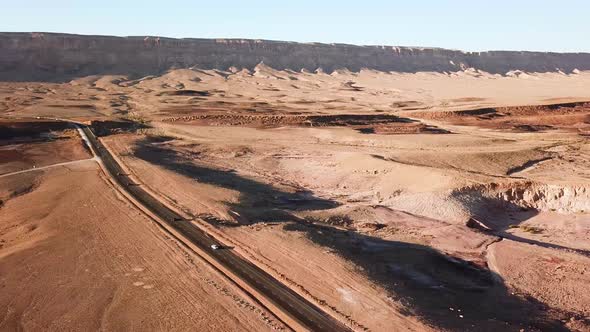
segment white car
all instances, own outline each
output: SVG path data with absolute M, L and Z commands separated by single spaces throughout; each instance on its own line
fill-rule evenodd
M 210 247 L 212 248 L 210 249 L 216 250 L 220 249 L 220 246 L 216 244 L 212 244 Z

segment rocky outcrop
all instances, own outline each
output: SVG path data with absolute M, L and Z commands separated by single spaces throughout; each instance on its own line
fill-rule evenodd
M 540 211 L 554 211 L 562 213 L 582 213 L 590 210 L 590 188 L 582 185 L 568 185 L 546 184 L 530 182 L 517 182 L 519 183 L 498 184 L 494 183 L 490 184 L 484 184 L 467 187 L 454 191 L 451 195 L 476 212 L 483 209 L 489 209 L 493 204 L 507 205 L 508 207 L 519 208 L 532 209 Z
M 78 77 L 96 74 L 120 74 L 134 76 L 142 76 L 161 73 L 169 69 L 194 67 L 225 70 L 231 67 L 252 69 L 261 62 L 276 69 L 307 70 L 313 71 L 321 67 L 326 73 L 343 68 L 355 71 L 365 68 L 382 71 L 409 72 L 427 71 L 450 72 L 470 68 L 503 75 L 511 71 L 542 72 L 560 71 L 568 73 L 578 70 L 590 70 L 590 53 L 557 53 L 501 51 L 479 52 L 466 52 L 436 48 L 420 48 L 381 46 L 359 46 L 338 44 L 301 43 L 258 40 L 228 39 L 176 39 L 157 37 L 131 37 L 89 36 L 47 33 L 0 33 L 0 80 L 7 81 L 63 81 Z

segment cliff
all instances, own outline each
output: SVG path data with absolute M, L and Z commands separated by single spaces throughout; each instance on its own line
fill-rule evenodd
M 253 69 L 260 62 L 277 69 L 308 70 L 313 71 L 321 67 L 326 73 L 343 67 L 355 72 L 363 68 L 382 71 L 411 72 L 427 71 L 444 72 L 456 71 L 466 68 L 473 68 L 496 74 L 505 74 L 513 69 L 531 72 L 548 72 L 560 70 L 567 73 L 577 70 L 590 70 L 590 53 L 556 53 L 500 51 L 478 52 L 466 52 L 436 48 L 420 48 L 381 46 L 359 46 L 339 44 L 300 43 L 259 40 L 227 39 L 177 39 L 157 37 L 131 37 L 89 36 L 47 33 L 0 33 L 0 81 L 64 81 L 77 77 L 98 74 L 120 74 L 134 76 L 157 74 L 173 68 L 197 67 L 204 69 L 218 69 L 225 70 L 232 67 Z

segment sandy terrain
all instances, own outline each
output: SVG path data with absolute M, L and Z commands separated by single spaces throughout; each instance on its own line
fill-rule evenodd
M 94 161 L 37 172 L 29 172 L 0 179 L 0 251 L 1 290 L 0 304 L 0 330 L 179 330 L 212 329 L 225 331 L 242 330 L 268 330 L 282 328 L 282 324 L 197 258 L 188 253 L 177 243 L 158 229 L 154 223 L 134 208 L 109 186 Z
M 122 76 L 91 76 L 60 84 L 38 83 L 0 83 L 0 110 L 5 118 L 57 117 L 89 122 L 129 170 L 133 180 L 145 186 L 230 247 L 356 330 L 542 331 L 590 329 L 590 279 L 590 151 L 587 138 L 590 128 L 590 73 L 513 73 L 503 76 L 470 70 L 447 74 L 435 73 L 400 74 L 371 71 L 322 73 L 278 71 L 260 64 L 255 71 L 175 70 L 161 76 L 132 80 Z M 136 328 L 141 321 L 151 330 L 212 326 L 224 330 L 271 328 L 257 309 L 249 310 L 232 296 L 219 296 L 222 287 L 238 297 L 244 296 L 197 260 L 190 266 L 184 253 L 111 189 L 98 174 L 92 160 L 73 167 L 0 178 L 4 204 L 0 209 L 0 224 L 7 239 L 0 251 L 0 267 L 23 269 L 3 276 L 5 299 L 16 299 L 4 323 L 57 328 L 67 319 L 74 328 Z M 77 137 L 63 132 L 64 139 L 31 143 L 5 143 L 0 152 L 16 160 L 0 164 L 2 174 L 38 165 L 90 158 Z M 50 307 L 90 284 L 97 285 L 92 296 L 86 295 L 57 312 L 28 313 Z M 36 288 L 19 281 L 28 272 L 20 262 L 27 259 L 40 276 Z M 32 252 L 60 252 L 59 264 Z M 30 204 L 35 198 L 40 204 L 30 211 L 18 208 L 18 204 Z M 44 220 L 30 235 L 23 235 L 35 220 Z M 149 296 L 142 306 L 130 305 L 141 296 Z M 115 257 L 121 260 L 83 259 L 79 257 Z M 67 208 L 87 204 L 92 210 Z M 52 148 L 62 152 L 42 154 Z M 68 251 L 65 242 L 77 245 Z
M 41 167 L 91 158 L 90 154 L 85 147 L 81 139 L 74 128 L 61 128 L 50 123 L 39 128 L 31 128 L 27 123 L 18 121 L 9 121 L 0 124 L 0 130 L 5 138 L 0 145 L 0 175 L 21 171 L 37 167 Z

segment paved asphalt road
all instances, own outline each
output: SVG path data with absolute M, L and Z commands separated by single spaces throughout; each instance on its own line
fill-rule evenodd
M 123 188 L 139 202 L 194 244 L 251 287 L 271 300 L 275 306 L 295 319 L 302 325 L 312 331 L 351 331 L 347 327 L 307 300 L 244 258 L 227 249 L 214 250 L 209 246 L 218 243 L 203 231 L 181 216 L 168 208 L 157 199 L 138 186 L 132 183 L 125 175 L 123 170 L 110 153 L 96 137 L 89 127 L 83 126 L 82 130 L 86 135 L 88 140 L 112 177 Z

